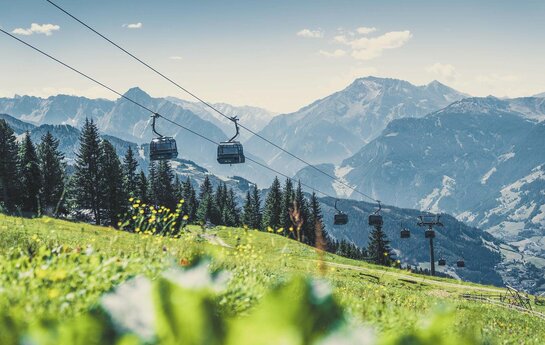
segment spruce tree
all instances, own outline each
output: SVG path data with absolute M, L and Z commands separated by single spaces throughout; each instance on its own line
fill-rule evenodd
M 164 161 L 160 161 L 157 167 L 157 172 L 153 181 L 155 202 L 158 206 L 159 205 L 165 206 L 171 209 L 174 209 L 177 202 L 175 195 L 174 178 L 174 173 L 168 161 L 162 160 Z
M 371 232 L 369 238 L 369 245 L 368 243 L 367 253 L 372 262 L 379 265 L 390 266 L 392 259 L 392 253 L 391 249 L 389 245 L 390 241 L 388 240 L 386 235 L 381 226 L 375 226 Z
M 149 195 L 149 185 L 148 180 L 146 177 L 145 173 L 141 170 L 136 179 L 136 191 L 135 196 L 136 198 L 141 200 L 142 203 L 148 203 L 150 202 Z
M 42 180 L 41 197 L 40 196 L 42 212 L 49 215 L 58 216 L 59 213 L 65 213 L 66 209 L 64 204 L 65 184 L 65 169 L 64 156 L 59 150 L 59 140 L 54 138 L 49 131 L 41 137 L 41 141 L 38 147 L 38 157 Z
M 271 229 L 276 230 L 282 227 L 282 219 L 281 215 L 282 207 L 282 193 L 280 183 L 277 177 L 275 177 L 268 193 L 265 203 L 263 213 L 263 228 L 266 229 L 273 228 Z
M 15 134 L 4 119 L 0 119 L 0 211 L 11 212 L 15 211 L 18 205 L 18 198 L 20 194 L 18 189 L 19 185 L 19 177 L 17 173 L 18 149 Z
M 151 161 L 149 166 L 148 183 L 148 193 L 149 203 L 156 203 L 157 196 L 159 193 L 158 179 L 157 170 L 157 164 L 155 161 Z
M 122 165 L 112 144 L 108 140 L 103 140 L 101 144 L 101 149 L 102 153 L 100 163 L 100 167 L 102 179 L 101 184 L 104 195 L 104 200 L 102 204 L 104 209 L 105 223 L 115 227 L 120 218 L 126 210 L 128 201 L 123 184 L 123 179 L 124 177 Z
M 284 185 L 283 194 L 282 208 L 281 212 L 282 222 L 284 228 L 289 236 L 295 239 L 295 230 L 294 232 L 295 225 L 292 223 L 290 215 L 290 209 L 293 208 L 293 202 L 295 198 L 295 194 L 293 189 L 293 185 L 291 179 L 287 178 Z
M 321 209 L 320 204 L 316 195 L 313 191 L 310 201 L 309 210 L 309 231 L 314 233 L 315 243 L 314 245 L 323 249 L 327 249 L 327 242 L 328 238 L 323 221 L 323 218 Z M 320 243 L 317 241 L 320 240 Z
M 262 216 L 263 218 L 262 210 L 260 193 L 258 188 L 257 185 L 254 185 L 252 196 L 252 207 L 253 211 L 252 220 L 251 224 L 247 224 L 253 229 L 261 229 L 262 223 Z
M 102 151 L 100 145 L 100 138 L 98 128 L 92 120 L 86 119 L 80 137 L 80 144 L 79 151 L 76 155 L 75 166 L 75 172 L 73 177 L 73 181 L 75 202 L 79 209 L 90 209 L 96 224 L 101 224 L 101 209 L 104 199 L 104 192 L 101 187 L 102 185 L 102 179 L 100 166 L 100 162 L 102 158 Z
M 305 197 L 300 181 L 299 180 L 298 186 L 295 193 L 294 205 L 297 209 L 301 223 L 300 233 L 298 239 L 302 242 L 314 246 L 315 244 L 315 238 L 314 225 L 310 224 L 309 215 L 309 208 L 308 203 Z
M 189 177 L 189 175 L 184 183 L 182 183 L 182 199 L 185 199 L 183 204 L 182 209 L 183 214 L 188 216 L 188 222 L 194 222 L 196 218 L 196 214 L 198 206 L 198 204 L 196 196 L 196 192 L 193 186 Z
M 246 194 L 245 203 L 244 201 L 242 219 L 242 224 L 248 227 L 252 228 L 254 212 L 252 196 L 249 189 Z
M 40 212 L 40 202 L 39 200 L 41 184 L 41 174 L 37 155 L 35 147 L 30 137 L 30 133 L 27 131 L 19 149 L 19 167 L 18 172 L 20 184 L 20 188 L 21 210 L 26 213 L 30 213 L 35 214 Z
M 131 146 L 129 146 L 123 160 L 123 176 L 124 174 L 123 180 L 124 188 L 128 196 L 132 197 L 136 196 L 138 191 L 137 184 L 137 171 L 138 163 L 135 156 L 134 157 L 134 152 Z
M 199 222 L 203 223 L 210 222 L 214 224 L 218 224 L 221 221 L 220 216 L 218 213 L 216 202 L 210 180 L 208 176 L 206 176 L 200 188 L 199 199 L 199 206 L 197 210 L 196 217 Z
M 227 190 L 225 190 L 225 203 L 222 212 L 221 216 L 222 220 L 222 224 L 229 226 L 238 226 L 240 221 L 240 211 L 237 206 L 236 202 L 236 198 L 233 190 L 230 188 Z
M 222 219 L 221 224 L 225 225 L 221 216 L 223 213 L 224 209 L 226 205 L 227 189 L 226 185 L 224 190 L 224 183 L 220 182 L 220 183 L 216 189 L 216 191 L 214 195 L 218 213 Z

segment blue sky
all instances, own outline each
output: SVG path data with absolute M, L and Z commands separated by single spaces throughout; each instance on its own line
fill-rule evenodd
M 115 0 L 75 1 L 57 0 L 57 3 L 209 101 L 261 106 L 277 112 L 289 112 L 343 88 L 356 78 L 371 75 L 404 79 L 416 84 L 424 84 L 436 79 L 463 92 L 477 96 L 489 95 L 517 97 L 545 91 L 544 36 L 545 1 L 387 1 L 171 1 Z M 187 96 L 121 53 L 43 0 L 0 0 L 0 26 L 123 92 L 133 86 L 139 86 L 154 96 Z M 64 93 L 95 97 L 116 98 L 112 94 L 61 67 L 5 36 L 0 36 L 0 97 L 26 93 L 41 96 Z

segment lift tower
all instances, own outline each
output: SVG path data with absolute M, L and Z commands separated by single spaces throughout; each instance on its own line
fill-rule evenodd
M 421 227 L 427 227 L 427 230 L 425 230 L 425 238 L 429 238 L 430 248 L 430 264 L 431 275 L 434 276 L 435 274 L 435 263 L 434 254 L 433 239 L 435 236 L 435 232 L 433 229 L 434 226 L 444 226 L 440 221 L 440 215 L 427 215 L 423 214 L 418 217 L 421 220 L 416 224 Z

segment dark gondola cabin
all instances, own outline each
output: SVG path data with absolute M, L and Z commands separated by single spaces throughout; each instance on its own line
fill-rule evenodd
M 245 163 L 245 157 L 243 151 L 243 147 L 241 143 L 237 141 L 231 142 L 222 142 L 218 145 L 217 152 L 217 159 L 218 163 L 223 164 L 236 164 Z
M 334 216 L 334 225 L 344 225 L 348 223 L 348 215 L 337 208 L 337 201 L 336 199 L 334 206 L 336 213 Z
M 175 159 L 178 155 L 177 147 L 176 142 L 172 137 L 160 137 L 156 138 L 153 138 L 150 144 L 150 159 L 151 161 Z
M 334 215 L 334 225 L 344 225 L 348 223 L 348 215 L 344 213 L 338 213 Z
M 382 226 L 383 224 L 383 220 L 381 215 L 377 214 L 373 214 L 371 215 L 370 215 L 368 220 L 370 226 Z
M 446 260 L 442 258 L 438 260 L 438 265 L 441 266 L 445 266 L 446 264 Z
M 457 263 L 457 267 L 461 268 L 465 267 L 465 261 L 463 260 L 458 260 Z
M 403 239 L 410 238 L 410 231 L 408 229 L 404 228 L 405 229 L 402 229 L 400 233 L 400 237 Z
M 435 236 L 435 231 L 433 230 L 426 230 L 425 233 L 425 238 L 434 238 Z
M 236 116 L 229 119 L 235 124 L 236 133 L 229 141 L 225 142 L 220 142 L 217 149 L 217 160 L 219 164 L 238 164 L 245 163 L 245 157 L 243 152 L 243 148 L 242 144 L 238 141 L 233 141 L 239 134 L 238 118 Z

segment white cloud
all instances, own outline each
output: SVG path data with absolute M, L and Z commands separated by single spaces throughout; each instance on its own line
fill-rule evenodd
M 457 73 L 455 68 L 453 65 L 449 64 L 436 63 L 426 68 L 426 72 L 434 74 L 440 77 L 448 80 L 452 80 L 456 78 L 457 77 Z
M 321 38 L 324 36 L 324 32 L 320 29 L 316 30 L 307 29 L 303 29 L 296 33 L 297 37 L 298 36 L 306 38 Z
M 60 30 L 60 26 L 59 25 L 49 24 L 42 24 L 32 23 L 30 28 L 25 29 L 23 28 L 17 28 L 12 31 L 13 34 L 23 35 L 28 36 L 34 34 L 34 33 L 39 34 L 43 34 L 47 36 L 51 36 L 52 35 L 54 31 L 56 31 Z
M 322 50 L 319 51 L 319 54 L 328 57 L 335 58 L 342 57 L 346 55 L 346 51 L 341 49 L 337 49 L 332 52 L 330 52 Z
M 366 35 L 374 32 L 378 30 L 374 27 L 358 27 L 356 30 L 357 33 L 364 35 Z
M 174 60 L 181 60 L 184 59 L 180 56 L 170 56 L 169 59 Z
M 370 38 L 366 37 L 353 38 L 348 35 L 339 35 L 334 37 L 334 40 L 339 43 L 349 46 L 352 48 L 351 56 L 358 60 L 370 60 L 381 56 L 384 50 L 398 48 L 406 44 L 412 36 L 411 32 L 407 30 L 403 31 L 396 31 L 388 32 L 380 36 Z
M 143 25 L 141 22 L 136 23 L 124 24 L 121 26 L 130 29 L 141 29 Z

